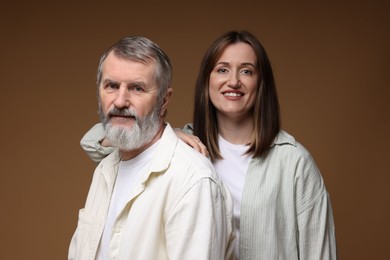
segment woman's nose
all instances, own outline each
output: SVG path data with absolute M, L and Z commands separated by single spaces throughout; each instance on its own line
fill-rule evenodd
M 241 86 L 241 82 L 240 81 L 239 76 L 234 73 L 232 73 L 229 78 L 227 84 L 228 86 L 233 88 L 237 88 Z

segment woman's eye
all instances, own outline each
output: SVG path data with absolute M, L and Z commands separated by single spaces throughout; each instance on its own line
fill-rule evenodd
M 219 68 L 217 71 L 220 73 L 226 73 L 227 71 L 227 69 L 225 68 Z
M 253 74 L 252 70 L 246 69 L 245 69 L 241 71 L 241 73 L 249 75 L 252 75 Z

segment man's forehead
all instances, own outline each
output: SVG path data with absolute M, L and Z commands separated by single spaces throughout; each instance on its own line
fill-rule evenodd
M 114 57 L 110 56 L 112 57 L 107 57 L 106 61 L 103 63 L 102 72 L 102 81 L 109 79 L 113 81 L 128 81 L 130 82 L 135 81 L 139 81 L 148 82 L 154 80 L 155 70 L 155 63 L 151 62 L 145 63 L 146 62 L 120 57 Z

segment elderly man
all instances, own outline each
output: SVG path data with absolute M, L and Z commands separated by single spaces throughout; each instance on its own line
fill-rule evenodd
M 106 138 L 116 150 L 100 162 L 95 171 L 85 207 L 80 210 L 78 224 L 70 245 L 68 258 L 84 260 L 93 259 L 103 260 L 116 259 L 149 260 L 172 259 L 182 260 L 191 259 L 228 259 L 232 257 L 233 234 L 232 217 L 232 201 L 229 193 L 216 174 L 209 160 L 179 140 L 168 123 L 164 121 L 168 103 L 172 93 L 171 84 L 172 70 L 169 58 L 154 42 L 142 37 L 125 37 L 108 49 L 101 57 L 97 77 L 99 111 Z

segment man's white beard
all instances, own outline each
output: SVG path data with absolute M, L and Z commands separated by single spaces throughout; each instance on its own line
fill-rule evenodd
M 157 133 L 160 127 L 159 120 L 159 114 L 157 108 L 152 111 L 152 113 L 144 118 L 139 118 L 135 111 L 130 109 L 120 110 L 121 111 L 114 109 L 108 113 L 111 114 L 119 113 L 133 116 L 135 121 L 131 128 L 123 126 L 112 125 L 107 116 L 105 115 L 102 121 L 105 131 L 106 137 L 112 146 L 117 147 L 123 151 L 129 151 L 137 149 L 145 145 L 150 142 Z

